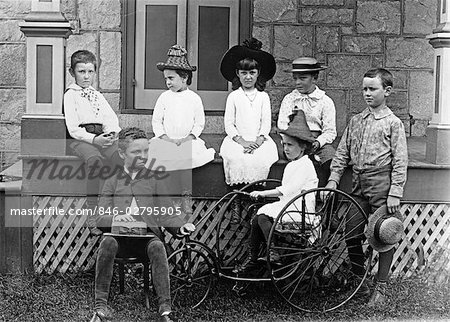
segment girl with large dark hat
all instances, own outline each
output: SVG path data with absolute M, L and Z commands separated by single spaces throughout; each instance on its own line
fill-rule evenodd
M 223 159 L 226 183 L 230 185 L 243 184 L 267 178 L 271 165 L 279 159 L 275 143 L 269 136 L 271 125 L 271 108 L 269 96 L 264 90 L 266 83 L 274 76 L 276 69 L 274 57 L 269 53 L 261 50 L 262 43 L 253 37 L 250 41 L 245 41 L 243 45 L 238 45 L 231 48 L 226 52 L 221 61 L 220 70 L 225 79 L 231 82 L 234 91 L 230 93 L 227 99 L 224 120 L 227 137 L 223 141 L 220 150 L 220 154 Z

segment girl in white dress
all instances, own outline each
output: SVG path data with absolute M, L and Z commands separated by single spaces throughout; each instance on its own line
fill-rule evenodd
M 163 72 L 168 90 L 162 93 L 156 103 L 152 119 L 152 125 L 155 136 L 150 142 L 148 167 L 155 169 L 159 166 L 163 166 L 166 171 L 192 169 L 203 165 L 213 160 L 215 152 L 212 148 L 207 149 L 204 142 L 199 136 L 203 131 L 205 123 L 204 110 L 201 97 L 188 88 L 192 80 L 192 72 L 196 70 L 196 66 L 190 66 L 186 57 L 187 53 L 185 49 L 178 45 L 174 45 L 169 49 L 167 63 L 157 63 L 157 68 Z
M 274 76 L 276 69 L 275 61 L 272 55 L 260 49 L 262 44 L 257 40 L 253 38 L 250 42 L 246 41 L 242 46 L 235 46 L 228 50 L 222 59 L 221 66 L 221 73 L 228 81 L 232 82 L 234 91 L 230 93 L 227 99 L 224 119 L 226 136 L 221 145 L 220 154 L 223 159 L 226 184 L 231 185 L 243 184 L 267 178 L 271 165 L 278 160 L 278 155 L 276 145 L 269 135 L 271 127 L 271 109 L 269 96 L 264 90 L 266 82 Z
M 260 245 L 267 241 L 274 220 L 290 200 L 303 191 L 317 188 L 318 184 L 318 178 L 313 164 L 308 155 L 315 138 L 311 133 L 306 122 L 305 113 L 300 109 L 296 115 L 292 116 L 293 120 L 289 124 L 288 128 L 280 131 L 284 153 L 289 161 L 284 170 L 282 178 L 281 186 L 274 189 L 262 191 L 254 191 L 249 194 L 254 198 L 265 197 L 278 197 L 279 201 L 267 204 L 261 207 L 258 211 L 256 216 L 252 218 L 249 248 L 249 256 L 237 271 L 242 272 L 248 271 L 258 266 L 258 257 L 260 249 Z M 301 199 L 299 199 L 297 204 L 293 204 L 285 211 L 289 212 L 293 210 L 288 219 L 297 222 L 302 222 L 302 217 L 298 209 L 302 209 Z M 306 209 L 308 213 L 315 213 L 315 199 L 313 194 L 307 194 L 306 199 Z M 313 215 L 306 215 L 305 220 L 315 227 L 319 227 L 320 217 Z M 270 258 L 271 262 L 275 263 L 279 261 L 280 257 L 278 253 L 271 248 Z M 318 237 L 319 231 L 312 238 Z

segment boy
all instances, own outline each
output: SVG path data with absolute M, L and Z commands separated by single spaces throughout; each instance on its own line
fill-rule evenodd
M 285 130 L 288 126 L 289 120 L 289 116 L 297 110 L 302 110 L 306 116 L 307 123 L 315 139 L 312 145 L 312 151 L 316 156 L 317 163 L 315 165 L 319 179 L 319 188 L 326 185 L 330 172 L 330 164 L 335 152 L 334 148 L 331 144 L 335 139 L 337 134 L 336 130 L 335 107 L 333 100 L 324 93 L 317 85 L 318 76 L 320 71 L 324 70 L 328 67 L 320 64 L 313 57 L 301 57 L 293 61 L 292 66 L 292 74 L 295 84 L 295 89 L 284 97 L 280 107 L 277 125 L 280 130 Z
M 101 93 L 92 88 L 96 73 L 96 58 L 94 54 L 86 50 L 78 50 L 71 57 L 71 65 L 69 72 L 76 82 L 68 87 L 64 95 L 64 110 L 66 126 L 70 135 L 73 140 L 69 140 L 69 148 L 85 162 L 87 205 L 89 209 L 94 209 L 97 205 L 97 199 L 100 188 L 100 177 L 103 172 L 104 162 L 109 159 L 110 166 L 121 165 L 122 161 L 118 155 L 117 148 L 116 135 L 120 130 L 117 116 Z M 87 221 L 92 235 L 98 235 L 102 233 L 92 226 L 95 221 L 91 213 Z
M 403 188 L 406 181 L 407 164 L 408 160 L 406 140 L 403 123 L 386 105 L 386 98 L 391 94 L 393 83 L 392 73 L 384 69 L 380 68 L 370 70 L 364 74 L 363 83 L 363 96 L 368 106 L 365 110 L 352 118 L 342 137 L 331 165 L 331 174 L 326 188 L 336 189 L 345 169 L 349 165 L 353 165 L 352 184 L 352 194 L 369 217 L 379 208 L 386 204 L 390 216 L 394 216 L 400 209 L 400 199 L 403 195 Z M 347 241 L 347 247 L 353 249 L 349 254 L 352 265 L 352 270 L 355 275 L 362 276 L 364 272 L 364 258 L 361 243 L 365 222 L 364 218 L 353 218 L 346 228 L 350 232 Z M 395 248 L 386 251 L 379 253 L 379 264 L 376 287 L 369 301 L 369 306 L 379 306 L 386 302 L 385 292 L 388 275 L 392 262 Z M 369 293 L 369 288 L 365 285 L 360 289 L 364 293 Z
M 177 238 L 189 234 L 195 230 L 195 226 L 190 223 L 184 224 L 179 215 L 181 208 L 175 206 L 167 196 L 167 188 L 164 181 L 156 174 L 145 168 L 148 155 L 148 139 L 144 131 L 137 128 L 123 129 L 119 134 L 118 145 L 120 155 L 124 161 L 124 165 L 122 169 L 106 180 L 99 203 L 99 215 L 97 219 L 97 226 L 107 232 L 111 226 L 114 234 L 110 234 L 102 239 L 97 256 L 95 282 L 95 310 L 91 322 L 98 322 L 108 320 L 112 318 L 107 302 L 113 271 L 114 260 L 116 256 L 149 257 L 153 284 L 157 296 L 159 308 L 159 321 L 170 322 L 171 304 L 168 265 L 163 234 L 160 227 L 164 227 Z M 145 235 L 139 238 L 133 237 L 126 237 L 126 235 Z M 165 208 L 166 214 L 162 213 Z

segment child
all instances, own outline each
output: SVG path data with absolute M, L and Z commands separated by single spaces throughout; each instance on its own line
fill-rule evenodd
M 184 223 L 180 216 L 176 215 L 178 211 L 169 198 L 163 197 L 166 193 L 165 181 L 152 174 L 150 170 L 145 169 L 148 153 L 148 139 L 144 131 L 137 128 L 123 129 L 119 134 L 119 152 L 124 161 L 124 166 L 105 182 L 99 204 L 99 209 L 101 216 L 97 217 L 97 225 L 106 231 L 111 227 L 125 227 L 130 228 L 131 223 L 140 228 L 145 227 L 147 236 L 143 237 L 128 237 L 112 234 L 104 237 L 100 244 L 97 256 L 95 280 L 95 309 L 91 322 L 99 322 L 113 319 L 107 303 L 113 273 L 114 257 L 148 257 L 151 268 L 152 280 L 159 307 L 159 321 L 170 322 L 171 303 L 168 264 L 164 241 L 164 235 L 161 229 L 163 227 L 176 237 L 181 237 L 195 231 L 195 226 L 190 223 Z M 166 209 L 168 213 L 158 212 L 152 213 L 157 209 Z
M 105 161 L 110 163 L 110 167 L 120 166 L 123 160 L 118 156 L 116 138 L 120 129 L 117 116 L 101 93 L 92 88 L 96 72 L 96 58 L 94 54 L 86 50 L 78 50 L 71 57 L 71 65 L 69 72 L 76 82 L 68 87 L 64 95 L 64 108 L 65 120 L 68 131 L 73 140 L 69 141 L 69 148 L 85 162 L 86 176 L 87 207 L 93 210 L 97 205 L 97 201 L 100 185 L 100 176 L 104 173 L 103 168 Z M 92 234 L 97 235 L 102 233 L 94 227 L 95 220 L 91 213 L 87 221 Z
M 260 249 L 260 245 L 264 242 L 267 243 L 273 220 L 290 200 L 302 191 L 317 188 L 318 180 L 314 166 L 308 155 L 311 145 L 315 139 L 309 130 L 306 121 L 304 113 L 300 109 L 294 117 L 286 130 L 281 130 L 283 148 L 286 156 L 289 162 L 284 169 L 281 186 L 271 190 L 261 191 L 254 191 L 249 194 L 254 198 L 263 197 L 279 197 L 279 201 L 264 205 L 258 211 L 256 216 L 252 218 L 249 248 L 249 257 L 236 272 L 245 272 L 251 270 L 257 266 L 257 261 Z M 309 194 L 306 199 L 306 208 L 309 213 L 315 213 L 315 199 L 313 195 Z M 277 252 L 271 249 L 270 258 L 271 262 L 277 263 L 280 257 Z M 301 217 L 297 218 L 294 214 L 292 220 L 301 221 Z M 312 223 L 316 218 L 307 217 Z M 296 209 L 302 209 L 301 204 L 298 204 Z
M 403 123 L 386 105 L 386 98 L 391 94 L 393 83 L 392 73 L 384 69 L 380 68 L 370 70 L 364 74 L 363 83 L 363 95 L 367 105 L 366 109 L 352 118 L 342 137 L 331 165 L 331 175 L 326 187 L 336 189 L 345 169 L 349 164 L 353 165 L 352 194 L 370 218 L 376 209 L 386 205 L 390 216 L 394 216 L 400 209 L 400 199 L 403 194 L 403 187 L 406 181 L 406 174 L 408 161 L 406 139 Z M 350 221 L 345 228 L 351 233 L 347 241 L 347 247 L 353 249 L 349 254 L 352 265 L 352 270 L 355 275 L 360 276 L 364 275 L 364 257 L 361 243 L 365 220 L 349 214 Z M 393 258 L 394 247 L 386 251 L 380 252 L 378 269 L 377 284 L 369 302 L 370 306 L 382 305 L 386 300 L 385 295 L 387 278 Z M 365 284 L 363 292 L 370 292 Z
M 277 125 L 280 130 L 286 129 L 289 121 L 289 117 L 294 111 L 299 110 L 304 111 L 308 125 L 315 139 L 312 145 L 312 151 L 315 155 L 318 162 L 317 171 L 319 178 L 319 188 L 326 185 L 330 172 L 330 164 L 335 152 L 331 144 L 335 140 L 336 136 L 335 106 L 331 98 L 326 95 L 324 91 L 317 86 L 317 81 L 320 71 L 328 68 L 319 64 L 316 59 L 309 57 L 301 57 L 293 61 L 292 66 L 292 72 L 296 88 L 290 93 L 286 95 L 282 101 L 279 113 Z
M 215 153 L 214 149 L 206 147 L 205 142 L 199 137 L 203 130 L 205 122 L 204 108 L 200 97 L 188 88 L 192 80 L 192 72 L 196 70 L 196 66 L 191 66 L 187 59 L 187 51 L 179 45 L 174 45 L 169 49 L 167 63 L 157 63 L 157 68 L 163 72 L 168 90 L 162 93 L 156 103 L 152 120 L 152 126 L 155 137 L 150 140 L 148 167 L 153 168 L 162 165 L 166 171 L 172 171 L 173 187 L 178 187 L 174 193 L 183 195 L 189 200 L 192 192 L 191 169 L 199 167 L 213 160 Z M 187 208 L 190 202 L 185 199 Z
M 224 119 L 226 135 L 220 148 L 220 154 L 223 159 L 226 184 L 231 185 L 243 184 L 267 178 L 271 165 L 278 160 L 278 153 L 275 143 L 269 136 L 271 125 L 271 109 L 269 95 L 264 91 L 266 82 L 274 76 L 276 69 L 275 61 L 272 55 L 261 50 L 262 43 L 252 37 L 252 41 L 245 41 L 243 46 L 237 45 L 227 51 L 222 59 L 220 69 L 223 76 L 232 83 L 233 92 L 230 93 L 227 99 Z

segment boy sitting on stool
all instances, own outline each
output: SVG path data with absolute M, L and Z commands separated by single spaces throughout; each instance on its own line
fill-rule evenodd
M 171 303 L 167 255 L 163 241 L 164 237 L 160 227 L 164 227 L 173 235 L 180 238 L 191 233 L 196 229 L 192 223 L 184 223 L 180 216 L 181 207 L 175 205 L 169 195 L 164 178 L 164 173 L 155 173 L 145 168 L 148 155 L 148 139 L 144 131 L 137 128 L 123 129 L 119 134 L 118 146 L 120 155 L 124 161 L 124 168 L 106 180 L 99 203 L 99 214 L 97 218 L 97 227 L 107 232 L 111 226 L 117 234 L 146 235 L 142 238 L 117 236 L 115 234 L 103 237 L 99 247 L 96 264 L 95 285 L 95 310 L 91 322 L 100 322 L 112 319 L 111 311 L 106 307 L 113 273 L 114 260 L 116 256 L 139 257 L 148 257 L 150 264 L 153 284 L 158 300 L 160 321 L 167 322 L 172 321 L 169 317 L 171 310 Z

